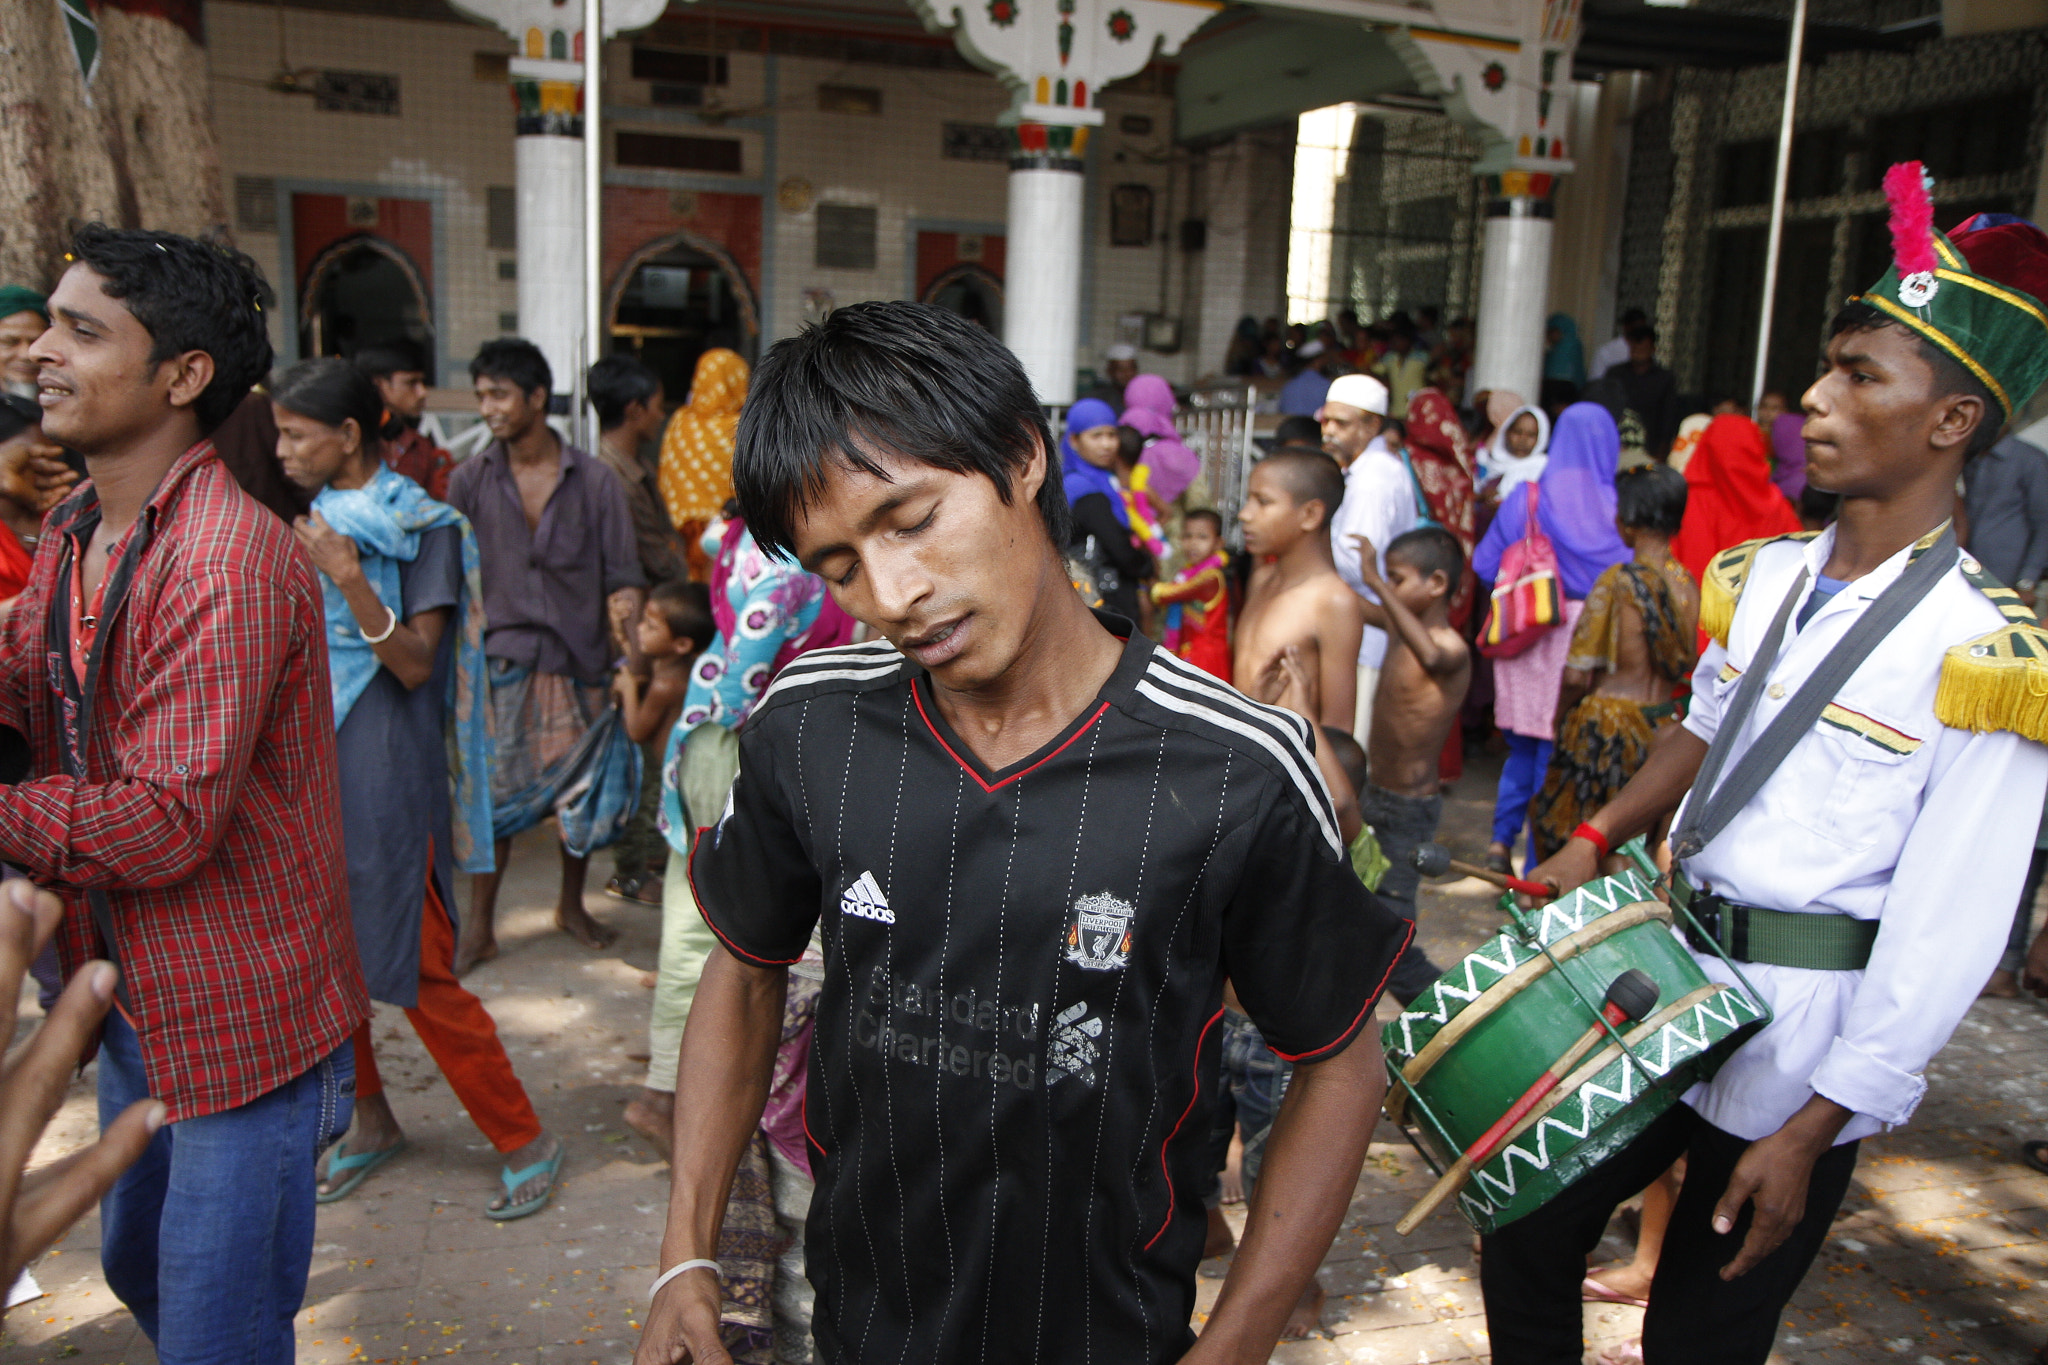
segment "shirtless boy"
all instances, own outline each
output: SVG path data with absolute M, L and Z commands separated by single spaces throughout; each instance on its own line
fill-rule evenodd
M 1391 864 L 1378 890 L 1382 900 L 1404 917 L 1414 920 L 1420 875 L 1413 864 L 1415 850 L 1433 840 L 1444 806 L 1438 783 L 1438 760 L 1471 681 L 1469 648 L 1448 617 L 1450 597 L 1465 568 L 1463 548 L 1446 530 L 1431 525 L 1401 534 L 1385 550 L 1386 575 L 1380 575 L 1377 549 L 1363 537 L 1353 538 L 1363 580 L 1379 601 L 1366 607 L 1390 633 L 1389 648 L 1379 677 L 1367 745 L 1369 781 L 1360 795 L 1361 812 Z M 1389 980 L 1389 992 L 1404 1006 L 1442 974 L 1412 939 Z
M 1238 623 L 1233 674 L 1238 679 L 1259 679 L 1280 652 L 1293 645 L 1317 680 L 1318 723 L 1348 727 L 1355 717 L 1356 659 L 1365 622 L 1366 603 L 1337 576 L 1327 526 L 1344 495 L 1344 477 L 1335 460 L 1319 452 L 1283 448 L 1254 466 L 1240 519 L 1246 553 L 1257 561 Z

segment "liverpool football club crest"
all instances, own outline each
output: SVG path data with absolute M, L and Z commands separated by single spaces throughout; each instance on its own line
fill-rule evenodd
M 1066 943 L 1065 958 L 1085 970 L 1106 971 L 1122 969 L 1127 965 L 1131 939 L 1131 922 L 1135 914 L 1133 906 L 1106 893 L 1080 897 L 1075 904 Z

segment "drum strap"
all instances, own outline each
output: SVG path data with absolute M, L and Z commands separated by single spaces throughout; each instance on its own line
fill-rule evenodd
M 1916 550 L 1906 569 L 1867 608 L 1742 756 L 1727 780 L 1716 785 L 1744 727 L 1764 691 L 1793 612 L 1806 593 L 1811 571 L 1803 567 L 1782 603 L 1768 632 L 1759 644 L 1719 724 L 1687 802 L 1684 823 L 1671 835 L 1674 859 L 1688 859 L 1701 853 L 1760 789 L 1800 739 L 1811 731 L 1825 708 L 1882 641 L 1958 562 L 1953 524 L 1946 524 L 1926 550 Z

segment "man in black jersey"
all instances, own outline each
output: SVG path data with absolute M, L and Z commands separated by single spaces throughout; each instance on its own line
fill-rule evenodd
M 1384 1090 L 1384 1063 L 1371 1043 L 1353 1046 L 1411 929 L 1363 889 L 1346 858 L 1304 721 L 1257 704 L 1079 601 L 1062 561 L 1069 516 L 1046 423 L 1015 357 L 983 331 L 928 306 L 858 304 L 773 349 L 757 373 L 739 431 L 734 481 L 748 526 L 763 548 L 795 556 L 883 641 L 802 655 L 776 678 L 741 733 L 741 772 L 717 825 L 700 830 L 690 868 L 698 902 L 725 947 L 707 962 L 681 1050 L 672 1195 L 658 1283 L 636 1360 L 723 1365 L 715 1246 L 729 1181 L 761 1111 L 780 1035 L 785 971 L 819 930 L 826 958 L 805 1113 L 816 1191 L 806 1237 L 820 1362 L 1263 1363 L 1346 1211 Z M 1226 980 L 1271 1046 L 1298 1066 L 1272 1134 L 1246 1237 L 1199 1342 L 1189 1324 L 1206 1223 L 1201 1195 Z

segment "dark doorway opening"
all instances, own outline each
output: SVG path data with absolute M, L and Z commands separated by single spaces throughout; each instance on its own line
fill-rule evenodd
M 707 348 L 726 347 L 753 363 L 758 344 L 758 321 L 751 289 L 729 257 L 710 244 L 678 237 L 652 242 L 627 263 L 612 300 L 610 330 L 612 352 L 635 354 L 660 376 L 672 404 L 686 399 L 699 357 Z
M 951 312 L 1001 337 L 1003 329 L 1004 292 L 1001 281 L 989 270 L 973 264 L 960 264 L 943 271 L 928 287 L 921 301 Z
M 362 235 L 337 241 L 317 255 L 307 274 L 300 297 L 300 354 L 305 357 L 349 356 L 368 345 L 404 343 L 425 359 L 428 384 L 436 382 L 434 333 L 431 301 L 420 272 L 403 250 L 375 236 Z

